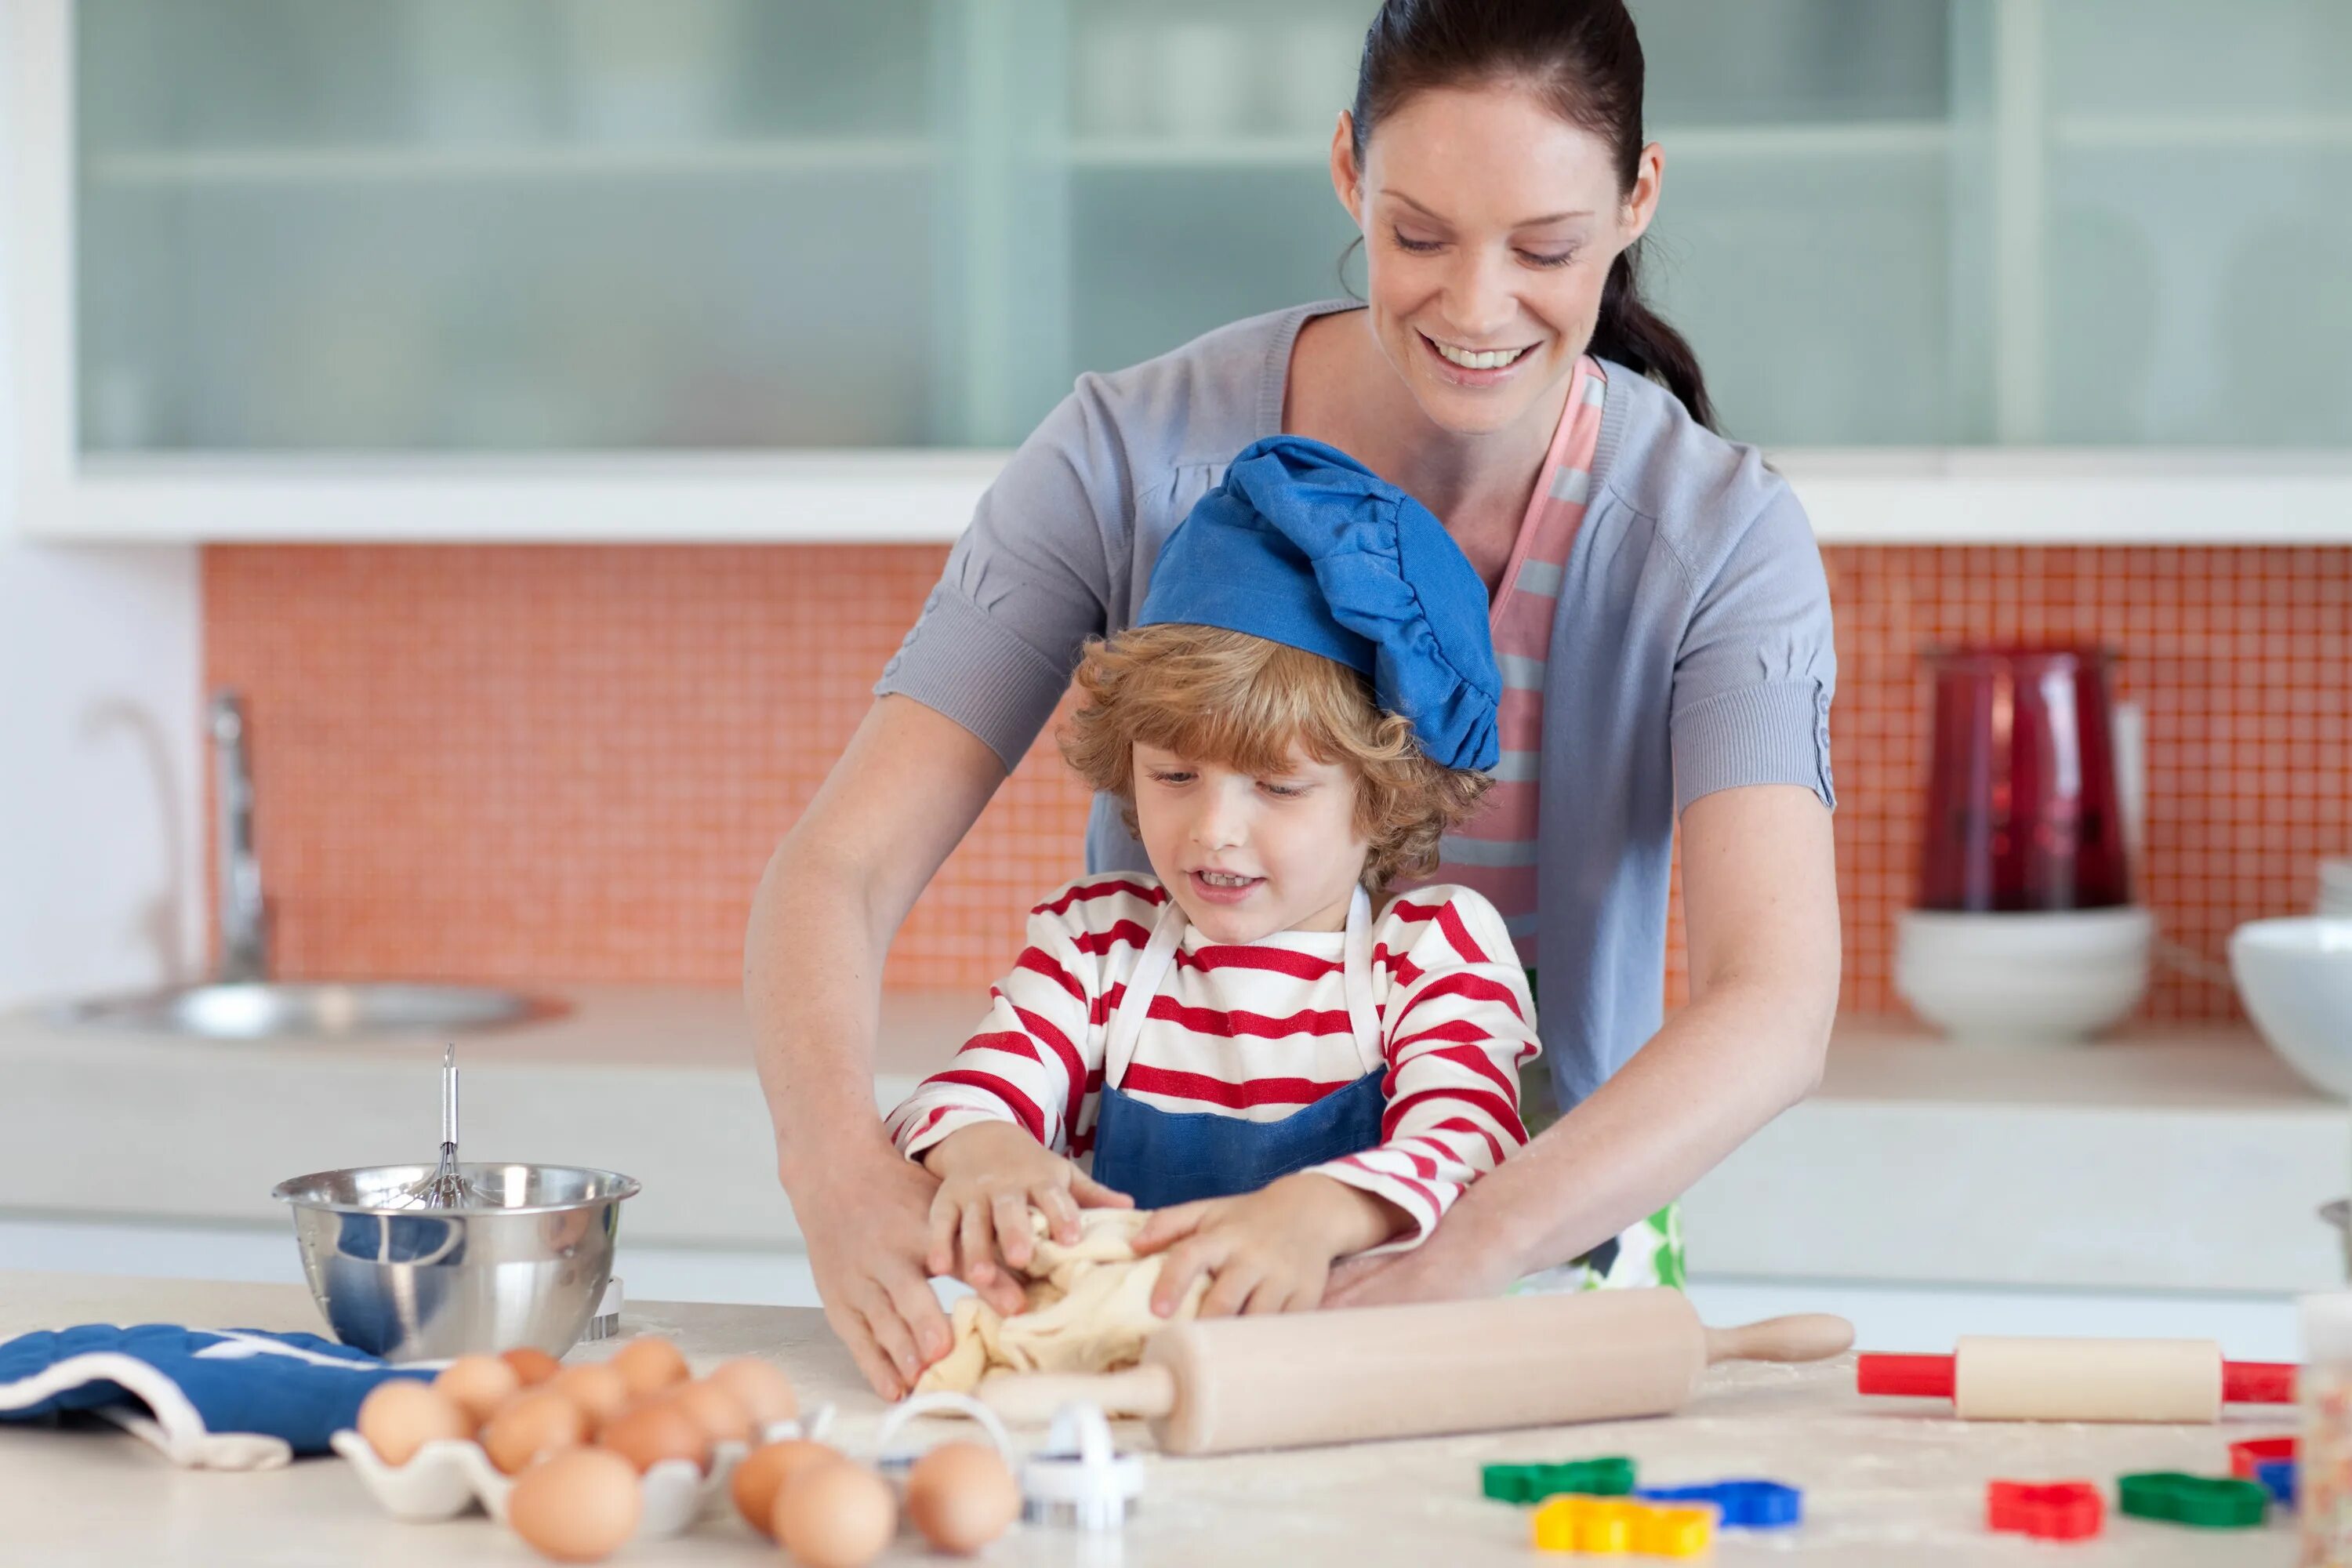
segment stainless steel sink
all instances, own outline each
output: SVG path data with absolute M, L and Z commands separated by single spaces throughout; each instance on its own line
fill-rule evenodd
M 56 1005 L 48 1016 L 66 1025 L 132 1029 L 175 1037 L 221 1039 L 335 1038 L 383 1032 L 437 1035 L 495 1027 L 560 1016 L 569 1009 L 561 1003 L 494 987 L 401 983 L 271 982 L 267 906 L 253 836 L 254 795 L 244 706 L 235 692 L 215 694 L 208 707 L 219 815 L 216 896 L 221 949 L 220 973 L 210 982 L 146 993 L 81 999 Z
M 142 994 L 86 999 L 60 1005 L 52 1015 L 65 1024 L 216 1039 L 309 1038 L 326 1039 L 383 1032 L 415 1032 L 435 1035 L 495 1027 L 559 1016 L 567 1009 L 559 1002 L 497 988 L 407 984 L 229 983 L 200 984 Z

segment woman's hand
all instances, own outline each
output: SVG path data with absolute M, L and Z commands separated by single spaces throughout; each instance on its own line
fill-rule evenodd
M 1373 1258 L 1344 1259 L 1332 1268 L 1320 1301 L 1327 1309 L 1482 1298 L 1499 1294 L 1511 1283 L 1513 1268 L 1476 1245 L 1471 1227 L 1454 1225 L 1450 1219 L 1412 1251 Z
M 1139 1256 L 1167 1252 L 1153 1295 L 1152 1310 L 1163 1317 L 1172 1314 L 1203 1270 L 1214 1277 L 1200 1306 L 1201 1317 L 1301 1310 L 1319 1304 L 1332 1259 L 1377 1245 L 1410 1222 L 1399 1209 L 1373 1196 L 1319 1173 L 1301 1171 L 1252 1194 L 1181 1205 L 1155 1213 L 1133 1244 Z
M 806 1173 L 792 1184 L 794 1209 L 827 1319 L 877 1395 L 893 1401 L 912 1386 L 925 1366 L 948 1352 L 950 1328 L 922 1266 L 926 1239 L 923 1218 L 938 1181 L 877 1135 L 835 1151 L 823 1169 Z
M 1024 1130 L 1005 1122 L 982 1121 L 957 1130 L 924 1153 L 922 1163 L 940 1182 L 930 1204 L 929 1266 L 934 1275 L 954 1274 L 982 1291 L 1008 1279 L 1004 1269 L 1024 1270 L 1034 1256 L 1031 1210 L 1045 1215 L 1054 1239 L 1067 1244 L 1078 1240 L 1080 1207 L 1131 1207 L 1133 1199 L 1095 1182 L 1070 1161 L 1047 1150 Z

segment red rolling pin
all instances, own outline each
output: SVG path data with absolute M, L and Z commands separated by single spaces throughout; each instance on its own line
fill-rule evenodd
M 2117 1340 L 1963 1336 L 1951 1355 L 1863 1354 L 1857 1358 L 1857 1390 L 1864 1394 L 1951 1398 L 1958 1415 L 1968 1419 L 2096 1422 L 2199 1423 L 2218 1420 L 2223 1404 L 2292 1404 L 2296 1399 L 2296 1365 L 2226 1361 L 2216 1342 L 2193 1340 Z

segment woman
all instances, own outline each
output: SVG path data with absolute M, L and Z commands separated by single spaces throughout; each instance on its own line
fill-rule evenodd
M 1244 446 L 1285 432 L 1344 449 L 1433 510 L 1489 586 L 1516 728 L 1495 795 L 1522 814 L 1448 843 L 1441 879 L 1488 878 L 1533 968 L 1558 1122 L 1470 1192 L 1420 1249 L 1335 1273 L 1328 1305 L 1489 1294 L 1540 1271 L 1606 1272 L 1615 1237 L 1670 1233 L 1672 1199 L 1818 1080 L 1838 987 L 1827 721 L 1834 668 L 1825 580 L 1802 509 L 1753 451 L 1718 437 L 1688 345 L 1639 302 L 1634 250 L 1659 202 L 1664 158 L 1641 138 L 1642 51 L 1622 0 L 1387 0 L 1368 34 L 1355 102 L 1334 132 L 1330 174 L 1366 245 L 1367 303 L 1307 306 L 1232 325 L 1130 371 L 1083 377 L 991 487 L 846 752 L 767 868 L 748 933 L 747 987 L 780 1160 L 830 1320 L 879 1393 L 895 1397 L 950 1342 L 923 1269 L 932 1177 L 892 1149 L 873 1110 L 871 1064 L 883 956 L 898 923 L 1055 709 L 1086 638 L 1129 624 L 1160 543 Z M 1669 867 L 1679 821 L 1692 1001 L 1660 1026 Z M 1140 864 L 1115 811 L 1098 800 L 1087 843 L 1091 868 Z M 1020 1300 L 1002 1270 L 973 1266 L 970 1282 L 1002 1309 Z

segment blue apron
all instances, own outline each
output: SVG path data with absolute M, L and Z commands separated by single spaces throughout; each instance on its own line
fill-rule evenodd
M 1172 893 L 1129 981 L 1119 1007 L 1108 1026 L 1092 1168 L 1094 1179 L 1132 1196 L 1140 1210 L 1255 1191 L 1278 1177 L 1376 1146 L 1382 1140 L 1385 1066 L 1377 1012 L 1371 1002 L 1370 915 L 1368 895 L 1359 887 L 1351 901 L 1345 936 L 1345 985 L 1355 1045 L 1365 1072 L 1358 1080 L 1276 1121 L 1257 1121 L 1210 1112 L 1173 1112 L 1153 1107 L 1119 1088 L 1133 1059 L 1147 1015 L 1171 968 L 1187 922 Z

